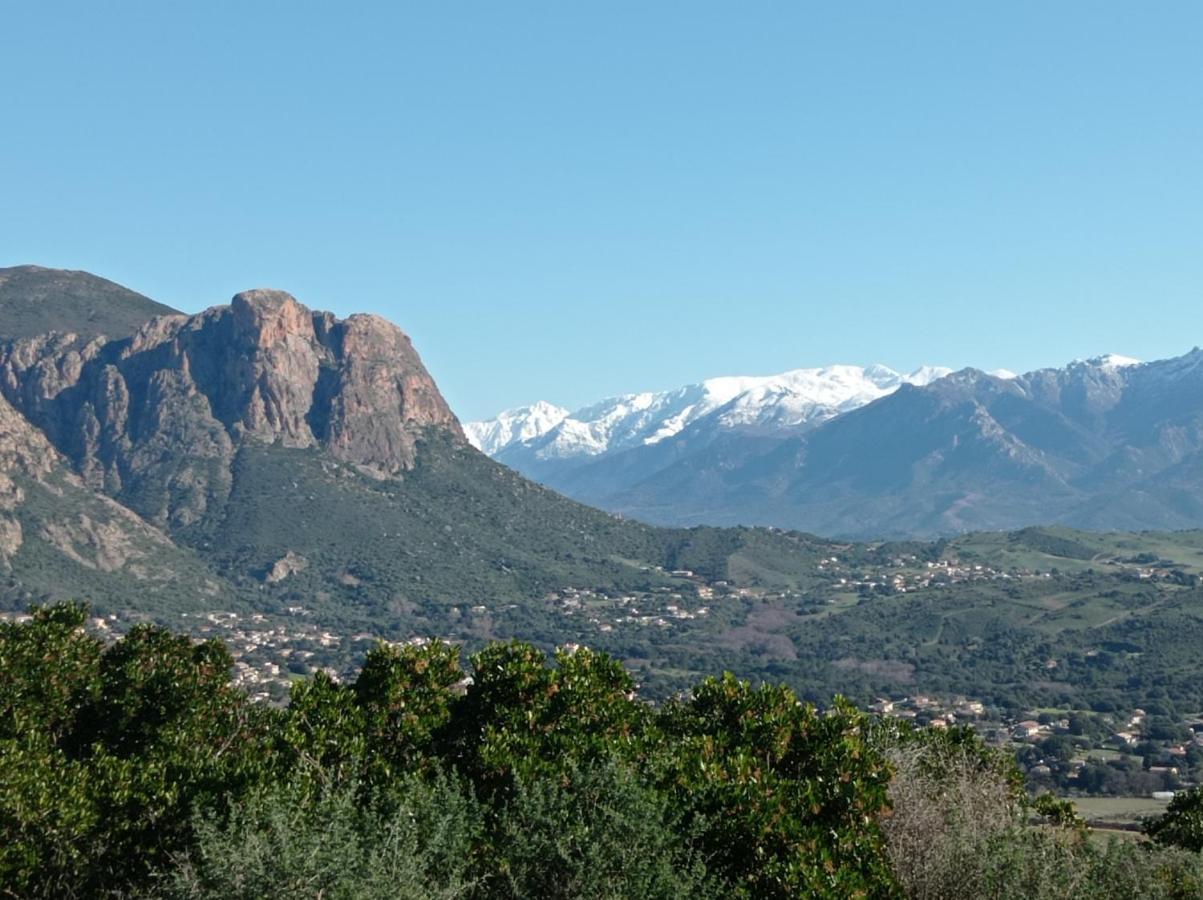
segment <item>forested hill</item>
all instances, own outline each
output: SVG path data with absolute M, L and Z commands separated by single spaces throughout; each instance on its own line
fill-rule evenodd
M 407 334 L 376 316 L 333 317 L 278 291 L 255 290 L 197 315 L 155 317 L 128 336 L 86 344 L 46 334 L 7 343 L 0 355 L 0 558 L 0 595 L 7 610 L 20 613 L 30 602 L 63 598 L 89 600 L 115 633 L 148 618 L 201 635 L 227 634 L 236 648 L 245 684 L 278 699 L 292 677 L 326 667 L 350 675 L 374 639 L 445 638 L 475 647 L 516 636 L 549 648 L 575 642 L 624 657 L 648 696 L 667 696 L 705 675 L 729 669 L 745 676 L 788 683 L 803 696 L 821 701 L 842 690 L 863 701 L 924 691 L 968 696 L 1007 710 L 1037 704 L 1134 706 L 1166 699 L 1203 707 L 1199 534 L 1102 534 L 1042 529 L 896 544 L 832 541 L 797 532 L 750 528 L 659 529 L 589 508 L 532 483 L 472 449 Z
M 253 290 L 195 316 L 171 315 L 133 322 L 158 311 L 104 280 L 78 273 L 10 269 L 6 304 L 0 305 L 0 333 L 21 333 L 28 323 L 21 312 L 37 308 L 50 332 L 0 345 L 0 413 L 9 424 L 0 451 L 0 560 L 5 574 L 0 593 L 8 610 L 21 610 L 30 601 L 67 597 L 91 600 L 98 612 L 129 622 L 144 616 L 174 623 L 223 611 L 333 627 L 343 642 L 358 631 L 396 638 L 466 632 L 476 640 L 533 629 L 546 641 L 559 631 L 545 628 L 549 597 L 574 589 L 651 592 L 671 589 L 674 569 L 690 568 L 719 579 L 736 549 L 766 546 L 766 567 L 799 565 L 821 541 L 747 534 L 699 535 L 655 529 L 580 505 L 531 483 L 472 449 L 409 338 L 399 328 L 375 316 L 337 317 L 307 308 L 282 291 Z M 106 338 L 80 343 L 78 309 L 123 311 Z

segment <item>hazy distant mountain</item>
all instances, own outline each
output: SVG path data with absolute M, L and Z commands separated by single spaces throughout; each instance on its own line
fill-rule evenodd
M 763 434 L 808 428 L 891 393 L 903 384 L 927 384 L 952 370 L 927 366 L 905 376 L 882 365 L 863 367 L 839 365 L 822 368 L 801 369 L 770 376 L 719 377 L 665 392 L 626 395 L 604 400 L 572 413 L 545 402 L 504 412 L 492 420 L 465 425 L 466 434 L 476 447 L 525 474 L 571 493 L 581 493 L 578 486 L 583 480 L 606 481 L 606 492 L 622 487 L 621 479 L 643 478 L 674 453 L 661 444 L 680 448 L 683 438 L 691 447 L 729 430 Z M 618 456 L 625 457 L 620 465 L 610 464 Z
M 25 338 L 52 332 L 73 333 L 84 341 L 103 335 L 112 338 L 122 338 L 131 334 L 152 317 L 177 312 L 171 308 L 112 282 L 86 272 L 62 270 L 27 265 L 0 269 L 0 340 Z
M 517 440 L 495 452 L 496 458 L 575 498 L 655 523 L 766 524 L 836 535 L 869 536 L 948 533 L 976 529 L 1001 529 L 1056 521 L 1089 528 L 1126 529 L 1197 527 L 1203 521 L 1203 356 L 1198 350 L 1179 358 L 1144 364 L 1114 354 L 1020 376 L 967 370 L 942 377 L 879 378 L 880 369 L 837 369 L 839 378 L 812 372 L 803 383 L 823 385 L 822 393 L 780 389 L 780 382 L 798 383 L 789 376 L 729 393 L 726 402 L 706 402 L 722 393 L 698 388 L 608 402 L 572 415 L 535 439 Z M 639 427 L 620 429 L 607 426 L 633 419 Z
M 1105 358 L 1004 380 L 968 369 L 923 388 L 907 388 L 814 430 L 767 446 L 724 448 L 725 456 L 681 463 L 615 498 L 616 506 L 656 520 L 771 523 L 833 534 L 878 535 L 928 534 L 1056 522 L 1101 529 L 1182 528 L 1203 524 L 1203 483 L 1200 461 L 1203 438 L 1203 355 L 1196 351 L 1181 358 L 1136 366 Z

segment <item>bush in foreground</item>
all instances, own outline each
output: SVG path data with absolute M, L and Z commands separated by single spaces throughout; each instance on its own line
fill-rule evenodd
M 1155 841 L 1160 844 L 1198 852 L 1203 851 L 1203 787 L 1197 787 L 1189 791 L 1180 792 L 1172 799 L 1165 813 L 1161 816 L 1146 823 L 1145 832 Z
M 151 894 L 169 900 L 287 900 L 304 897 L 355 900 L 443 900 L 467 896 L 477 885 L 473 871 L 475 851 L 483 830 L 483 811 L 454 779 L 439 778 L 429 782 L 411 777 L 396 785 L 388 799 L 367 794 L 354 785 L 314 791 L 309 784 L 276 784 L 247 798 L 223 816 L 212 812 L 197 814 L 194 844 L 152 888 Z
M 298 683 L 286 711 L 257 706 L 229 684 L 230 657 L 224 648 L 144 626 L 108 647 L 84 632 L 82 606 L 39 609 L 28 623 L 0 625 L 0 897 L 306 898 L 707 898 L 1203 897 L 1203 857 L 1198 848 L 1200 794 L 1183 795 L 1149 831 L 1157 844 L 1094 846 L 1065 803 L 1027 800 L 1014 761 L 988 749 L 970 730 L 929 731 L 873 721 L 841 700 L 820 712 L 781 686 L 753 686 L 729 675 L 700 681 L 690 693 L 657 709 L 639 701 L 624 667 L 603 654 L 582 650 L 548 657 L 524 642 L 494 644 L 471 658 L 471 680 L 465 679 L 456 649 L 445 644 L 372 650 L 359 678 L 346 685 L 322 675 Z
M 1203 897 L 1203 854 L 1114 839 L 1103 845 L 1093 842 L 1068 804 L 1045 797 L 1030 800 L 1022 790 L 1022 780 L 1012 758 L 988 749 L 968 731 L 919 732 L 891 725 L 881 727 L 876 739 L 895 765 L 896 775 L 890 787 L 893 813 L 883 824 L 890 863 L 904 895 L 917 900 L 956 900 L 967 897 L 1015 897 L 1062 900 L 1067 897 L 1112 900 Z

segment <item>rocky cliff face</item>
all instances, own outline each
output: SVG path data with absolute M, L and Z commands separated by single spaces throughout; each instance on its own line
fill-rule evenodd
M 54 457 L 52 449 L 8 402 L 0 397 L 0 570 L 8 570 L 12 558 L 22 545 L 24 538 L 23 529 L 16 513 L 25 500 L 25 491 L 15 479 L 23 472 L 36 479 L 48 473 Z
M 83 345 L 72 335 L 39 336 L 11 343 L 0 355 L 0 392 L 67 457 L 89 485 L 117 497 L 152 522 L 178 528 L 198 520 L 224 501 L 230 489 L 234 457 L 247 441 L 320 448 L 372 475 L 396 475 L 414 466 L 416 443 L 427 429 L 440 429 L 462 441 L 461 429 L 404 332 L 379 317 L 358 314 L 345 320 L 307 309 L 285 292 L 257 289 L 236 295 L 229 306 L 215 307 L 195 316 L 169 315 L 153 319 L 128 338 L 112 342 L 99 337 Z
M 14 568 L 35 570 L 33 581 L 49 576 L 55 589 L 68 590 L 79 583 L 79 573 L 123 573 L 146 587 L 164 587 L 187 573 L 192 583 L 207 589 L 207 573 L 198 573 L 199 566 L 175 547 L 165 535 L 116 502 L 89 489 L 47 439 L 6 400 L 0 396 L 0 573 L 13 574 Z M 54 559 L 49 571 L 39 560 Z

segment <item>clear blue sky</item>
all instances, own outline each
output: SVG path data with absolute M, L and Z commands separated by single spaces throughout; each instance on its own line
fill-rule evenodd
M 1203 3 L 1189 2 L 707 3 L 703 2 L 160 3 L 5 3 L 0 38 L 0 266 L 25 262 L 91 270 L 191 312 L 252 286 L 283 287 L 313 307 L 380 312 L 408 330 L 457 412 L 469 419 L 540 397 L 571 406 L 617 392 L 673 386 L 718 373 L 762 373 L 835 362 L 1030 368 L 1111 350 L 1145 358 L 1180 354 L 1203 340 Z

